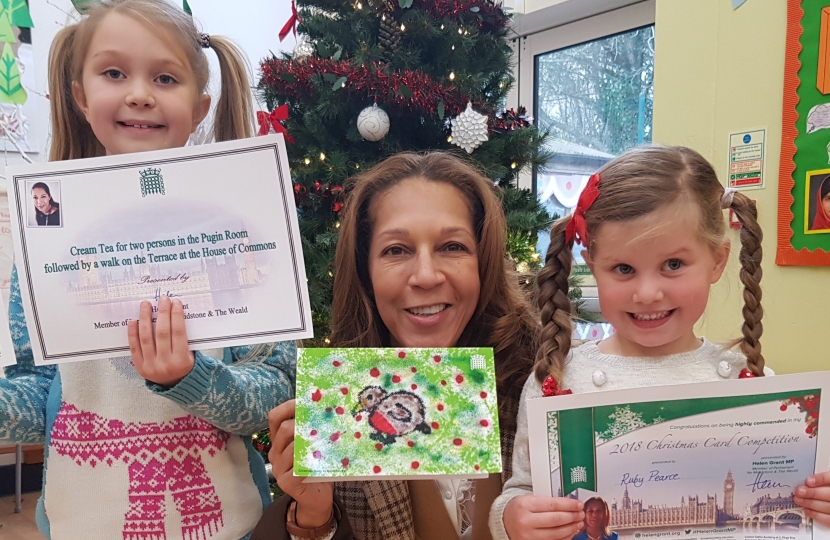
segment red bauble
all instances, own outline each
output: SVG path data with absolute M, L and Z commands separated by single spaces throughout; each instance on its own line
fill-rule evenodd
M 744 368 L 740 371 L 739 376 L 740 379 L 749 378 L 753 378 L 757 377 L 749 370 L 750 369 Z

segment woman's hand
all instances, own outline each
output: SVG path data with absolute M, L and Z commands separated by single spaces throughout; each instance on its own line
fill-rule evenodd
M 165 295 L 158 298 L 158 309 L 155 334 L 153 336 L 152 314 L 152 304 L 148 301 L 141 301 L 139 321 L 130 320 L 128 324 L 128 337 L 131 355 L 136 371 L 144 378 L 160 386 L 173 387 L 191 371 L 195 363 L 195 357 L 188 347 L 182 302 L 178 299 L 172 300 Z
M 560 497 L 549 497 L 529 495 L 516 496 L 509 502 L 504 510 L 503 521 L 510 540 L 570 540 L 580 529 L 584 520 L 583 503 L 577 500 Z
M 294 454 L 295 400 L 288 400 L 270 411 L 268 415 L 269 429 L 272 445 L 268 455 L 272 468 L 272 472 L 281 490 L 297 501 L 296 524 L 304 528 L 315 528 L 324 525 L 330 517 L 333 510 L 333 483 L 303 483 L 303 477 L 294 477 L 293 472 Z
M 794 498 L 795 503 L 804 508 L 806 516 L 825 526 L 830 527 L 830 470 L 810 476 L 805 482 L 806 486 L 799 486 L 796 490 Z

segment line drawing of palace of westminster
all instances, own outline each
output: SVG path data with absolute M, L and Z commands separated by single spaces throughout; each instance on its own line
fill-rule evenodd
M 718 496 L 707 494 L 705 498 L 694 496 L 682 497 L 678 506 L 644 506 L 642 500 L 631 500 L 626 485 L 620 505 L 616 501 L 611 504 L 611 530 L 639 529 L 657 527 L 686 526 L 700 526 L 719 527 L 734 526 L 747 530 L 773 530 L 784 529 L 805 531 L 810 521 L 804 517 L 803 510 L 793 502 L 793 494 L 772 496 L 766 495 L 759 497 L 755 503 L 738 512 L 734 509 L 734 495 L 735 483 L 730 470 L 723 483 L 723 506 L 718 506 Z

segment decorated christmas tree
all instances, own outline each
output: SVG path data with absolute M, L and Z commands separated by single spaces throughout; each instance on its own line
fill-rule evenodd
M 540 150 L 543 138 L 523 109 L 504 109 L 505 97 L 514 80 L 510 69 L 511 51 L 507 37 L 510 17 L 496 0 L 302 0 L 281 33 L 298 32 L 295 51 L 261 61 L 260 93 L 270 113 L 259 113 L 260 134 L 276 131 L 285 133 L 300 223 L 317 343 L 325 345 L 328 330 L 334 270 L 333 260 L 343 200 L 343 182 L 398 151 L 448 150 L 476 164 L 501 192 L 508 221 L 508 254 L 520 272 L 531 272 L 539 267 L 540 257 L 535 250 L 537 232 L 549 226 L 552 217 L 541 208 L 531 192 L 516 188 L 517 173 L 528 167 L 544 164 L 545 156 Z

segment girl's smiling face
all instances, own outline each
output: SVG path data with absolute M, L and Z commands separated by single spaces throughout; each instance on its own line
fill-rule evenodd
M 640 218 L 622 222 L 608 222 L 599 227 L 590 253 L 584 252 L 586 260 L 596 278 L 601 312 L 617 332 L 599 346 L 602 352 L 627 356 L 652 357 L 696 350 L 700 343 L 694 335 L 693 327 L 703 314 L 708 301 L 710 286 L 720 278 L 728 259 L 729 245 L 727 240 L 714 251 L 700 236 L 699 216 L 687 205 L 671 205 Z
M 91 40 L 83 62 L 82 81 L 73 83 L 73 97 L 108 155 L 182 147 L 207 113 L 211 98 L 196 87 L 196 76 L 183 51 L 178 50 L 175 39 L 164 34 L 165 30 L 153 30 L 131 17 L 117 13 L 110 13 L 100 21 Z

